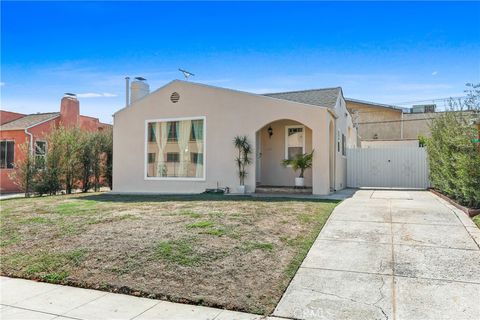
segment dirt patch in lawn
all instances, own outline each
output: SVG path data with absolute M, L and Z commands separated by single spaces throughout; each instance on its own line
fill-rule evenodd
M 1 223 L 0 252 L 2 256 L 1 273 L 5 275 L 121 292 L 180 302 L 184 302 L 263 314 L 271 313 L 323 225 L 337 202 L 327 201 L 273 198 L 230 197 L 214 195 L 182 196 L 136 196 L 97 194 L 78 195 L 6 200 L 0 202 Z

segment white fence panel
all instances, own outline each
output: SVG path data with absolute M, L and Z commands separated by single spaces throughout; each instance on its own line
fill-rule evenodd
M 410 188 L 418 188 L 425 189 L 429 187 L 428 168 L 428 164 L 426 150 L 422 148 L 401 147 L 403 148 L 365 148 L 347 149 L 347 186 L 355 188 L 362 187 Z

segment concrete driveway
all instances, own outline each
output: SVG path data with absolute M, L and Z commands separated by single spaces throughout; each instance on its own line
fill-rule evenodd
M 480 231 L 464 213 L 427 191 L 383 191 L 361 190 L 338 206 L 323 229 L 275 310 L 274 315 L 284 317 L 300 319 L 446 319 L 480 319 Z

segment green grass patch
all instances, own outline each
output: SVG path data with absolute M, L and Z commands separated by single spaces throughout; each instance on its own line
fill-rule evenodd
M 222 236 L 226 234 L 226 231 L 222 229 L 212 228 L 214 229 L 208 229 L 200 232 L 200 234 L 204 234 L 216 236 Z
M 0 216 L 1 218 L 5 218 L 11 215 L 11 214 L 13 210 L 12 208 L 3 208 L 3 206 L 0 206 Z
M 275 246 L 271 243 L 261 242 L 252 241 L 244 243 L 243 248 L 246 251 L 260 250 L 265 251 L 273 251 L 274 247 Z
M 73 236 L 79 234 L 85 230 L 85 228 L 79 226 L 68 222 L 62 221 L 59 225 L 59 230 L 58 232 L 59 236 L 67 237 L 69 236 Z
M 192 218 L 200 218 L 204 215 L 203 214 L 196 212 L 195 212 L 191 210 L 182 210 L 181 212 L 180 210 L 180 215 L 184 215 L 188 216 Z
M 95 209 L 98 204 L 98 202 L 89 200 L 80 200 L 78 201 L 64 202 L 57 205 L 56 206 L 54 211 L 59 214 L 62 215 L 76 215 L 83 214 Z
M 298 220 L 302 222 L 303 223 L 310 223 L 316 219 L 315 215 L 307 214 L 302 214 L 304 213 L 297 215 Z
M 21 220 L 17 223 L 22 224 L 42 224 L 40 223 L 47 224 L 51 223 L 53 222 L 49 219 L 44 217 L 31 217 L 33 218 L 29 218 Z
M 216 211 L 212 211 L 214 212 L 210 212 L 208 213 L 211 218 L 219 218 L 225 216 L 225 213 L 224 212 Z
M 192 266 L 196 264 L 200 261 L 200 256 L 196 254 L 191 243 L 191 240 L 183 239 L 178 240 L 162 241 L 155 246 L 155 255 L 157 258 L 169 263 L 185 266 Z
M 71 268 L 78 267 L 85 258 L 87 251 L 86 249 L 78 249 L 70 251 L 58 253 L 54 253 L 45 251 L 41 251 L 27 254 L 20 254 L 18 253 L 5 256 L 3 262 L 5 265 L 23 271 L 26 275 L 31 277 L 35 276 L 51 282 L 60 282 L 67 278 Z
M 11 230 L 6 229 L 8 230 L 3 229 L 1 232 L 1 234 L 0 247 L 4 247 L 17 243 L 21 241 L 21 237 L 17 231 Z
M 476 224 L 479 229 L 480 227 L 480 215 L 477 215 L 472 218 L 474 223 Z
M 63 271 L 59 272 L 55 272 L 47 274 L 41 277 L 45 280 L 45 281 L 55 283 L 59 283 L 66 279 L 67 278 L 69 274 L 67 272 Z
M 214 223 L 211 221 L 207 220 L 205 221 L 201 221 L 189 224 L 185 227 L 188 229 L 197 228 L 209 228 L 214 226 Z

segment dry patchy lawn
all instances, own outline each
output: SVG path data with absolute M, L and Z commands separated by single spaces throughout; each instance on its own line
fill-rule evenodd
M 214 195 L 182 196 L 136 196 L 97 194 L 77 195 L 5 200 L 0 202 L 1 210 L 1 271 L 3 275 L 27 278 L 151 297 L 264 314 L 272 311 L 320 230 L 337 202 L 270 198 L 230 197 Z

